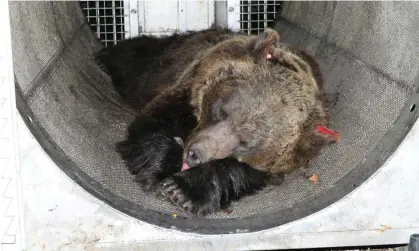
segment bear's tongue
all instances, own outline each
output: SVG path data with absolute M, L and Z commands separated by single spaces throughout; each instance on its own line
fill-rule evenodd
M 181 171 L 184 171 L 190 169 L 189 165 L 185 162 L 183 162 L 183 165 Z

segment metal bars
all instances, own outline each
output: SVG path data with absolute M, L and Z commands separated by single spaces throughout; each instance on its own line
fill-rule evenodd
M 141 22 L 138 18 L 138 2 L 124 1 L 109 0 L 105 1 L 89 0 L 85 1 L 80 1 L 81 7 L 90 25 L 104 45 L 107 46 L 114 44 L 121 40 L 138 34 L 139 30 L 133 30 L 129 29 L 132 24 L 131 20 L 133 16 L 137 17 L 132 20 L 135 23 Z M 258 34 L 268 27 L 271 27 L 274 23 L 275 19 L 279 12 L 280 5 L 280 1 L 276 0 L 243 1 L 239 0 L 228 0 L 230 8 L 228 20 L 230 28 L 240 29 L 243 32 L 249 34 Z M 138 23 L 137 28 L 141 27 Z M 136 33 L 131 34 L 132 31 Z
M 280 1 L 274 0 L 269 1 L 267 0 L 261 1 L 239 1 L 240 13 L 240 21 L 239 19 L 240 26 L 240 30 L 248 34 L 258 34 L 264 30 L 264 29 L 273 25 L 275 19 L 279 12 L 280 5 Z
M 124 1 L 120 1 L 112 0 L 102 1 L 88 0 L 86 1 L 80 1 L 81 8 L 87 19 L 91 27 L 102 42 L 106 46 L 112 45 L 125 38 L 126 33 L 124 15 Z

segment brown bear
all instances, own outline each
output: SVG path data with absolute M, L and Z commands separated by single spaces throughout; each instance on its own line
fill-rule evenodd
M 153 191 L 174 203 L 181 209 L 194 215 L 201 216 L 226 208 L 230 202 L 251 194 L 261 189 L 270 182 L 280 182 L 284 174 L 299 167 L 305 167 L 310 160 L 318 154 L 322 147 L 337 140 L 339 135 L 326 128 L 329 119 L 327 98 L 323 88 L 322 75 L 314 59 L 303 51 L 280 43 L 278 33 L 270 29 L 256 36 L 249 36 L 227 30 L 212 29 L 162 37 L 142 36 L 122 41 L 115 46 L 103 49 L 97 56 L 98 63 L 111 77 L 122 98 L 139 113 L 129 127 L 127 138 L 117 144 L 116 149 L 144 191 Z

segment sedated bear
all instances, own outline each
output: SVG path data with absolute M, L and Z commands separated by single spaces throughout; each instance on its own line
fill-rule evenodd
M 321 72 L 314 59 L 303 51 L 279 42 L 279 34 L 270 28 L 258 35 L 246 35 L 226 29 L 211 28 L 206 30 L 189 32 L 162 37 L 142 36 L 121 41 L 115 46 L 105 48 L 96 55 L 97 62 L 111 77 L 115 87 L 121 96 L 138 114 L 128 128 L 126 139 L 116 144 L 117 151 L 143 190 L 157 193 L 192 215 L 201 216 L 224 209 L 233 201 L 254 193 L 270 183 L 279 184 L 285 173 L 306 165 L 325 146 L 338 140 L 338 134 L 326 128 L 329 117 L 328 109 L 329 104 L 324 91 Z

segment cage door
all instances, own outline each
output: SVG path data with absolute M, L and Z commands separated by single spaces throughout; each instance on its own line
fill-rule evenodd
M 127 33 L 127 37 L 136 36 L 140 34 L 165 35 L 171 34 L 175 32 L 181 32 L 191 30 L 199 30 L 211 27 L 214 22 L 214 18 L 215 14 L 214 9 L 214 0 L 193 1 L 183 0 L 168 0 L 140 1 L 130 0 L 125 2 L 127 16 L 127 20 L 130 25 Z

